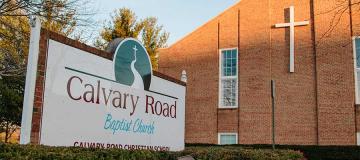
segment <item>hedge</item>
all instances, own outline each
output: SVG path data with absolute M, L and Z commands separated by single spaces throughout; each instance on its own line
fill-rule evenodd
M 360 146 L 325 146 L 303 145 L 276 145 L 277 150 L 278 149 L 284 149 L 301 151 L 306 159 L 313 160 L 360 160 Z M 240 145 L 231 145 L 231 147 L 239 148 L 256 149 L 268 149 L 272 148 L 272 146 L 267 144 L 249 145 L 244 145 L 238 144 Z M 185 146 L 190 147 L 196 146 L 201 147 L 218 147 L 220 146 L 209 144 L 188 144 Z
M 238 160 L 293 160 L 297 160 L 304 159 L 303 155 L 299 152 L 298 151 L 286 150 L 277 150 L 273 151 L 270 149 L 249 149 L 238 147 L 227 146 L 215 147 L 211 146 L 213 147 L 186 147 L 186 149 L 180 154 L 183 155 L 190 155 L 196 159 L 207 159 L 211 160 L 215 159 Z
M 186 147 L 185 151 L 177 152 L 158 152 L 142 150 L 131 151 L 116 149 L 101 149 L 89 148 L 67 147 L 52 147 L 37 145 L 28 145 L 8 144 L 0 143 L 0 160 L 6 160 L 19 159 L 30 160 L 34 159 L 39 160 L 55 159 L 59 160 L 66 159 L 97 160 L 110 160 L 114 159 L 121 160 L 175 160 L 179 157 L 189 155 L 196 159 L 216 159 L 231 160 L 235 159 L 252 160 L 299 160 L 304 159 L 303 155 L 298 151 L 286 150 L 279 150 L 273 151 L 270 149 L 245 149 L 247 148 L 229 146 L 221 147 L 212 146 L 208 147 Z

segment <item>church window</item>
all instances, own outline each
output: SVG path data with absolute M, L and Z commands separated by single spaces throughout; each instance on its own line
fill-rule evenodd
M 223 145 L 237 144 L 238 142 L 238 137 L 237 133 L 219 133 L 218 136 L 218 144 Z
M 355 90 L 356 96 L 356 104 L 360 104 L 360 37 L 355 37 L 354 40 L 354 53 L 355 61 L 354 59 L 355 65 L 355 84 L 356 92 Z
M 220 65 L 219 70 L 220 68 L 219 91 L 219 108 L 237 108 L 238 106 L 238 50 L 237 48 L 233 48 L 231 49 L 224 49 L 220 50 L 220 55 L 219 59 L 220 61 Z

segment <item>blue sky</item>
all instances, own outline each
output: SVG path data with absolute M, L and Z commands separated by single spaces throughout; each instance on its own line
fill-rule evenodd
M 99 25 L 94 28 L 95 34 L 94 36 L 96 36 L 103 25 L 105 20 L 110 20 L 110 14 L 116 9 L 124 7 L 129 8 L 134 11 L 139 19 L 142 19 L 149 16 L 153 16 L 158 18 L 159 24 L 162 24 L 166 31 L 170 32 L 170 36 L 168 41 L 168 45 L 172 44 L 194 30 L 214 17 L 219 14 L 226 9 L 237 3 L 240 0 L 90 0 L 93 9 L 96 13 L 93 18 L 95 22 Z

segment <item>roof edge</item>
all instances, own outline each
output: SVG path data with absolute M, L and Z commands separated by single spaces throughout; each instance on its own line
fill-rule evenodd
M 214 20 L 220 17 L 224 14 L 229 10 L 238 5 L 242 0 L 238 0 L 235 4 L 227 8 L 219 14 L 216 16 L 212 18 L 203 24 L 198 27 L 197 27 L 192 31 L 181 38 L 173 43 L 169 46 L 165 48 L 162 49 L 165 49 L 170 48 L 183 40 L 188 37 L 195 32 L 202 28 L 206 25 L 213 21 Z

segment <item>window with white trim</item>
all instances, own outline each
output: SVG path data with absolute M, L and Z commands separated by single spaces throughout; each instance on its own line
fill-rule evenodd
M 356 98 L 356 104 L 360 104 L 360 37 L 355 37 L 353 43 L 354 49 L 353 47 L 354 53 L 354 57 L 355 75 L 355 86 L 356 92 L 355 90 L 356 95 L 355 100 Z
M 218 144 L 220 145 L 224 145 L 237 144 L 238 142 L 238 137 L 237 133 L 218 133 Z
M 360 146 L 360 132 L 357 132 L 357 145 Z
M 219 85 L 219 108 L 237 108 L 238 106 L 238 50 L 237 48 L 233 48 L 231 49 L 222 49 L 220 50 L 219 61 L 220 63 L 219 68 L 220 72 Z

